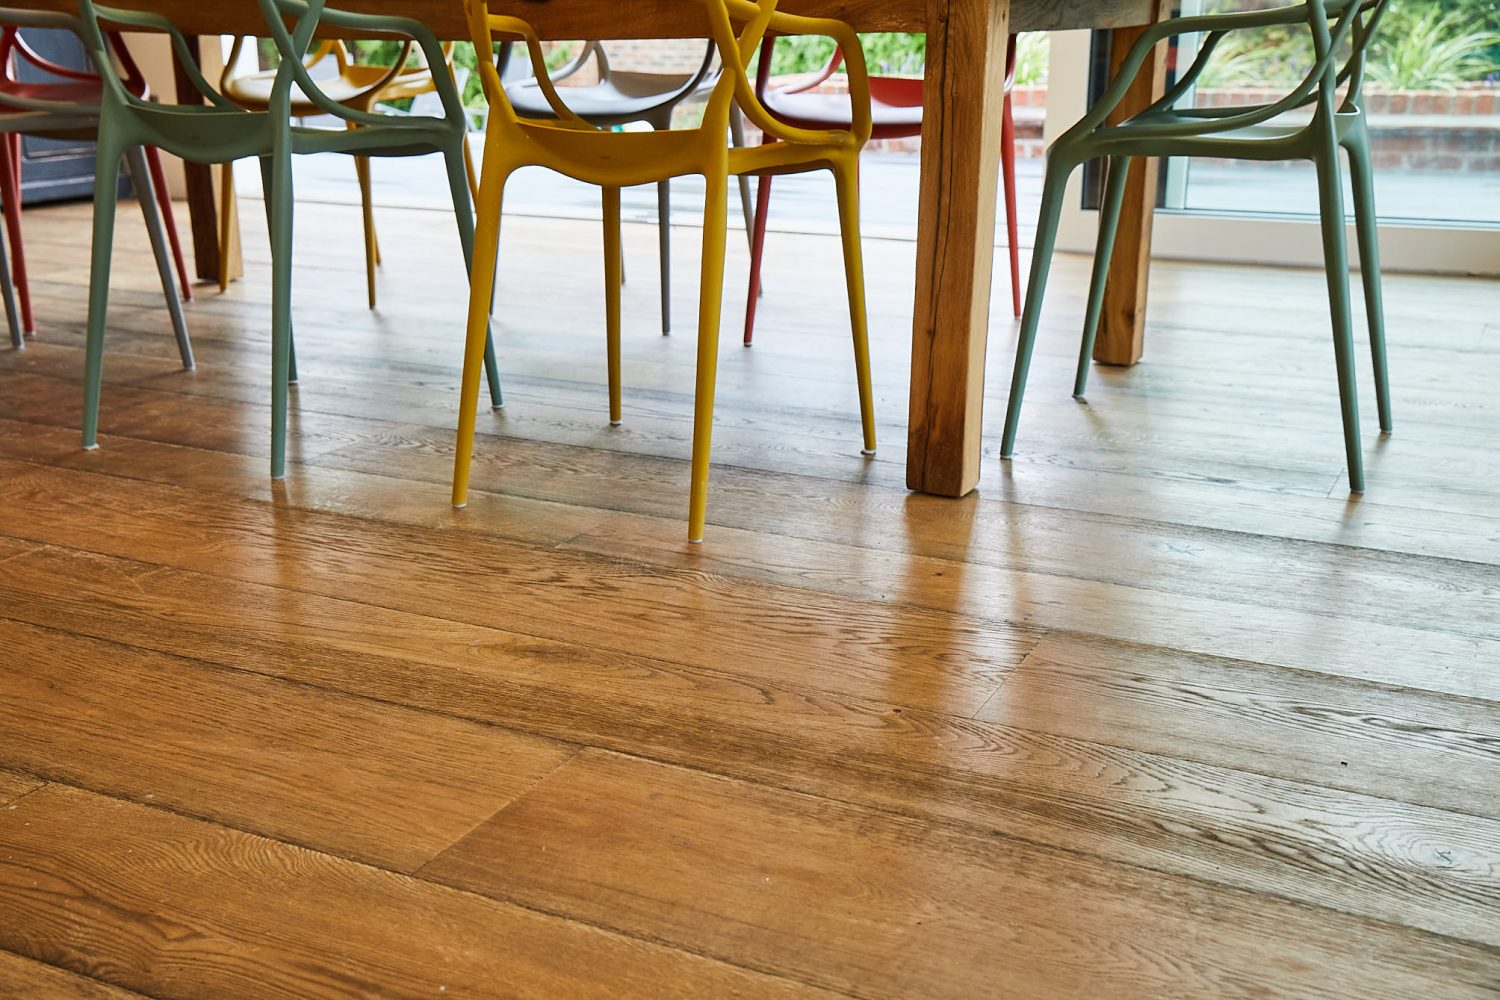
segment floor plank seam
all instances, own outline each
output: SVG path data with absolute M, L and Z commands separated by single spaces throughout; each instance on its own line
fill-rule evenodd
M 560 770 L 577 759 L 580 754 L 591 747 L 586 744 L 574 744 L 571 748 L 572 752 L 545 772 L 533 778 L 526 788 L 506 802 L 492 813 L 473 823 L 471 827 L 438 850 L 408 873 L 415 877 L 424 878 L 423 871 L 469 837 L 476 830 L 486 825 L 528 797 Z M 508 732 L 515 730 L 503 729 Z
M 51 782 L 48 778 L 26 769 L 19 769 L 8 767 L 6 768 L 38 782 L 36 786 L 28 789 L 13 798 L 0 802 L 0 807 L 8 810 L 14 808 L 27 797 L 47 787 Z
M 143 1000 L 161 1000 L 160 996 L 141 992 L 77 970 L 34 956 L 15 951 L 8 948 L 0 947 L 1 951 L 21 959 L 51 968 L 87 981 L 97 983 L 114 991 L 118 991 L 123 997 L 137 997 Z M 45 998 L 36 998 L 36 1000 L 45 1000 Z
M 298 842 L 153 802 L 143 802 L 113 792 L 101 791 L 68 781 L 52 781 L 54 785 L 221 828 L 367 869 L 427 884 L 455 894 L 495 903 L 562 921 L 616 938 L 646 943 L 682 954 L 691 955 L 723 965 L 768 976 L 774 979 L 790 982 L 803 982 L 800 978 L 747 965 L 649 935 L 634 934 L 611 926 L 502 896 L 492 895 L 418 875 L 415 871 L 405 871 L 327 851 Z M 819 986 L 829 992 L 851 997 L 856 995 Z M 803 985 L 818 986 L 809 981 Z

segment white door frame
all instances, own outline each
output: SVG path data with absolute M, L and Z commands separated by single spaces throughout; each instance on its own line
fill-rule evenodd
M 1152 255 L 1156 258 L 1321 267 L 1322 247 L 1315 220 L 1299 216 L 1238 215 L 1159 210 L 1155 216 Z M 1500 228 L 1440 226 L 1429 224 L 1388 224 L 1380 227 L 1383 270 L 1500 276 Z M 1090 31 L 1071 31 L 1052 33 L 1045 133 L 1048 144 L 1087 112 Z M 1058 249 L 1092 254 L 1097 232 L 1097 211 L 1082 208 L 1082 170 L 1074 172 L 1064 203 Z M 1358 256 L 1351 228 L 1350 256 L 1357 266 Z M 1315 183 L 1309 166 L 1308 184 Z

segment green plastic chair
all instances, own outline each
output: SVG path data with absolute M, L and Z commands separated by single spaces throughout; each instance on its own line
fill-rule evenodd
M 66 80 L 56 84 L 32 85 L 11 85 L 0 88 L 0 135 L 23 135 L 62 140 L 93 140 L 97 131 L 101 114 L 97 103 L 58 98 L 57 93 L 74 94 L 91 89 Z M 169 235 L 162 216 L 167 206 L 159 205 L 145 150 L 138 148 L 128 151 L 125 164 L 135 187 L 158 268 L 171 323 L 184 369 L 192 370 L 194 362 L 190 339 L 181 305 L 181 294 L 191 296 L 185 283 L 180 295 L 173 273 Z M 82 39 L 84 29 L 78 18 L 62 13 L 0 8 L 0 24 L 16 27 L 67 31 Z M 15 349 L 24 347 L 24 321 L 30 313 L 24 304 L 18 317 L 9 260 L 0 245 L 0 292 Z M 111 62 L 105 72 L 118 82 L 116 66 Z M 119 173 L 119 164 L 109 178 L 113 184 Z M 17 242 L 17 261 L 23 257 Z
M 1307 0 L 1301 3 L 1261 11 L 1176 18 L 1153 26 L 1137 41 L 1105 96 L 1049 149 L 1032 273 L 1018 346 L 1001 451 L 1002 458 L 1011 458 L 1067 182 L 1074 169 L 1098 157 L 1108 160 L 1106 188 L 1100 214 L 1100 229 L 1074 391 L 1079 398 L 1084 393 L 1131 160 L 1143 156 L 1201 156 L 1274 161 L 1305 159 L 1317 164 L 1321 220 L 1350 487 L 1353 493 L 1363 493 L 1365 482 L 1361 449 L 1339 148 L 1349 153 L 1381 431 L 1392 430 L 1372 167 L 1362 91 L 1366 50 L 1390 0 Z M 1209 63 L 1217 44 L 1231 32 L 1272 26 L 1306 27 L 1312 36 L 1316 61 L 1303 82 L 1283 99 L 1272 104 L 1218 108 L 1176 108 Z M 1192 32 L 1207 36 L 1196 61 L 1160 101 L 1121 124 L 1107 125 L 1104 120 L 1120 103 L 1158 42 Z M 1307 123 L 1281 123 L 1274 119 L 1310 104 L 1314 113 Z M 1342 68 L 1338 60 L 1346 42 L 1350 43 Z M 1342 103 L 1336 93 L 1347 84 Z
M 207 105 L 157 105 L 136 99 L 109 70 L 100 116 L 85 379 L 84 448 L 97 448 L 97 429 L 115 201 L 113 178 L 122 155 L 143 145 L 154 145 L 195 163 L 222 163 L 248 157 L 261 159 L 273 261 L 271 478 L 284 478 L 289 385 L 296 380 L 291 315 L 293 212 L 291 156 L 326 151 L 363 156 L 404 156 L 441 152 L 444 156 L 466 263 L 472 259 L 474 217 L 461 155 L 467 117 L 453 81 L 445 74 L 433 74 L 444 110 L 443 117 L 378 115 L 348 107 L 329 98 L 309 75 L 302 60 L 320 23 L 368 36 L 407 37 L 423 49 L 430 65 L 441 65 L 444 53 L 436 37 L 420 22 L 407 18 L 349 13 L 327 9 L 323 0 L 258 0 L 282 59 L 269 113 L 244 111 L 215 91 L 201 75 L 183 34 L 161 15 L 97 5 L 91 0 L 79 0 L 85 41 L 101 71 L 111 65 L 101 21 L 120 28 L 167 33 L 191 84 L 206 98 Z M 290 104 L 293 86 L 325 112 L 353 127 L 335 130 L 292 126 Z M 485 359 L 492 404 L 503 405 L 492 340 L 486 338 Z

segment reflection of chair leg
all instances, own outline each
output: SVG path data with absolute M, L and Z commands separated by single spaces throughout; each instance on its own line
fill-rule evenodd
M 1020 332 L 1001 448 L 1001 458 L 1009 458 L 1013 454 L 1021 407 L 1037 332 L 1068 179 L 1076 164 L 1062 160 L 1054 153 L 1048 160 L 1031 273 Z
M 743 342 L 747 348 L 752 344 L 759 296 L 763 293 L 762 266 L 773 175 L 763 175 L 758 179 L 756 204 L 753 220 L 750 254 L 750 272 Z
M 218 283 L 221 292 L 226 291 L 230 283 L 230 250 L 237 221 L 234 193 L 234 169 L 232 160 L 222 164 L 220 192 L 219 261 Z M 270 192 L 268 187 L 263 196 L 269 201 Z
M 1003 107 L 1001 160 L 1003 189 L 1007 215 L 1007 225 L 1013 307 L 1014 315 L 1019 318 L 1022 312 L 1021 281 L 1019 250 L 1015 150 L 1015 133 L 1012 94 L 1006 93 Z
M 1363 493 L 1365 486 L 1359 425 L 1356 374 L 1353 356 L 1353 340 L 1344 206 L 1336 142 L 1331 140 L 1318 153 L 1316 160 L 1319 184 L 1321 223 L 1339 389 L 1350 489 L 1354 493 Z
M 695 543 L 703 541 L 705 527 L 721 309 L 727 236 L 728 176 L 721 161 L 712 175 L 706 176 L 706 190 L 702 258 L 693 444 L 692 451 L 689 527 L 689 541 Z
M 1390 398 L 1377 213 L 1375 199 L 1372 167 L 1367 134 L 1362 124 L 1357 134 L 1350 136 L 1347 148 L 1350 161 L 1351 183 L 1355 200 L 1356 224 L 1376 389 L 1381 432 L 1390 433 L 1393 429 L 1392 406 Z
M 474 209 L 470 199 L 463 165 L 450 153 L 445 153 L 445 163 L 467 272 L 472 270 L 474 242 Z M 492 405 L 495 409 L 504 406 L 498 366 L 493 340 L 492 322 L 486 336 L 484 359 Z
M 191 281 L 187 269 L 176 222 L 172 198 L 157 148 L 148 146 L 145 150 L 146 161 L 151 177 L 151 181 L 160 209 L 161 218 L 165 227 L 180 287 L 181 298 L 185 301 L 192 301 Z
M 6 240 L 0 235 L 0 299 L 2 299 L 12 345 L 16 350 L 24 349 L 24 331 L 19 313 L 9 265 L 8 253 L 5 246 Z
M 1104 199 L 1100 212 L 1098 239 L 1075 381 L 1074 396 L 1081 398 L 1085 391 L 1094 347 L 1101 318 L 1102 306 L 1126 188 L 1132 162 L 1130 157 L 1118 156 L 1107 159 L 1108 174 Z
M 603 198 L 604 260 L 606 314 L 609 419 L 612 426 L 619 426 L 622 417 L 621 386 L 621 315 L 622 248 L 620 188 L 606 187 L 602 189 Z
M 179 294 L 174 280 L 169 244 L 163 229 L 160 211 L 148 165 L 140 147 L 131 147 L 126 154 L 125 161 L 138 196 L 159 274 L 167 307 L 184 369 L 194 369 L 193 353 Z
M 271 235 L 273 276 L 272 289 L 272 441 L 271 474 L 273 479 L 284 479 L 289 398 L 292 323 L 291 297 L 293 232 L 293 197 L 291 159 L 284 136 L 278 143 L 279 149 L 271 158 Z
M 98 139 L 95 170 L 91 264 L 86 341 L 84 408 L 82 430 L 82 446 L 86 449 L 96 449 L 102 376 L 102 359 L 107 312 L 119 173 L 123 151 L 113 143 L 105 130 L 101 129 Z
M 874 455 L 876 447 L 876 435 L 868 335 L 868 322 L 860 229 L 860 206 L 858 165 L 856 160 L 850 167 L 834 169 L 838 200 L 846 278 L 863 432 L 863 454 Z
M 370 158 L 357 155 L 354 159 L 361 195 L 365 255 L 366 260 L 368 305 L 372 310 L 377 305 L 376 281 L 376 267 L 381 261 L 376 235 L 371 184 L 371 173 Z
M 24 333 L 34 335 L 35 331 L 23 239 L 21 215 L 20 172 L 21 151 L 19 134 L 10 133 L 0 136 L 0 197 L 4 203 L 3 210 L 11 248 L 14 285 L 18 298 Z
M 660 275 L 661 321 L 663 335 L 670 334 L 671 325 L 671 188 L 669 179 L 658 182 L 658 220 Z
M 479 382 L 489 326 L 489 304 L 492 300 L 498 257 L 499 222 L 503 208 L 503 192 L 511 167 L 501 161 L 501 155 L 493 143 L 487 143 L 482 165 L 476 224 L 474 260 L 471 270 L 471 288 L 468 314 L 452 496 L 453 507 L 467 506 L 478 403 Z

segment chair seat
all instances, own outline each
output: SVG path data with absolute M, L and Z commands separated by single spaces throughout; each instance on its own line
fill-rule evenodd
M 777 119 L 792 127 L 819 130 L 847 129 L 852 127 L 848 95 L 801 92 L 770 91 L 765 95 L 764 104 Z M 880 101 L 872 78 L 872 140 L 901 138 L 921 134 L 923 109 L 920 105 L 897 105 Z
M 227 82 L 224 95 L 247 110 L 261 111 L 268 110 L 276 76 L 275 72 L 261 72 L 235 78 Z M 388 70 L 383 67 L 351 67 L 351 69 L 373 69 L 377 71 L 374 79 L 368 81 L 343 76 L 316 81 L 318 87 L 333 101 L 357 106 L 360 98 L 364 97 L 372 84 Z M 301 117 L 322 114 L 320 110 L 294 82 L 291 93 L 291 111 L 294 116 Z
M 558 87 L 557 93 L 569 110 L 595 125 L 623 124 L 643 120 L 656 112 L 669 110 L 682 89 L 693 77 L 689 74 L 651 74 L 614 71 L 608 82 L 582 87 Z M 524 118 L 552 119 L 555 115 L 540 86 L 533 80 L 525 80 L 506 86 L 506 94 L 518 115 Z

